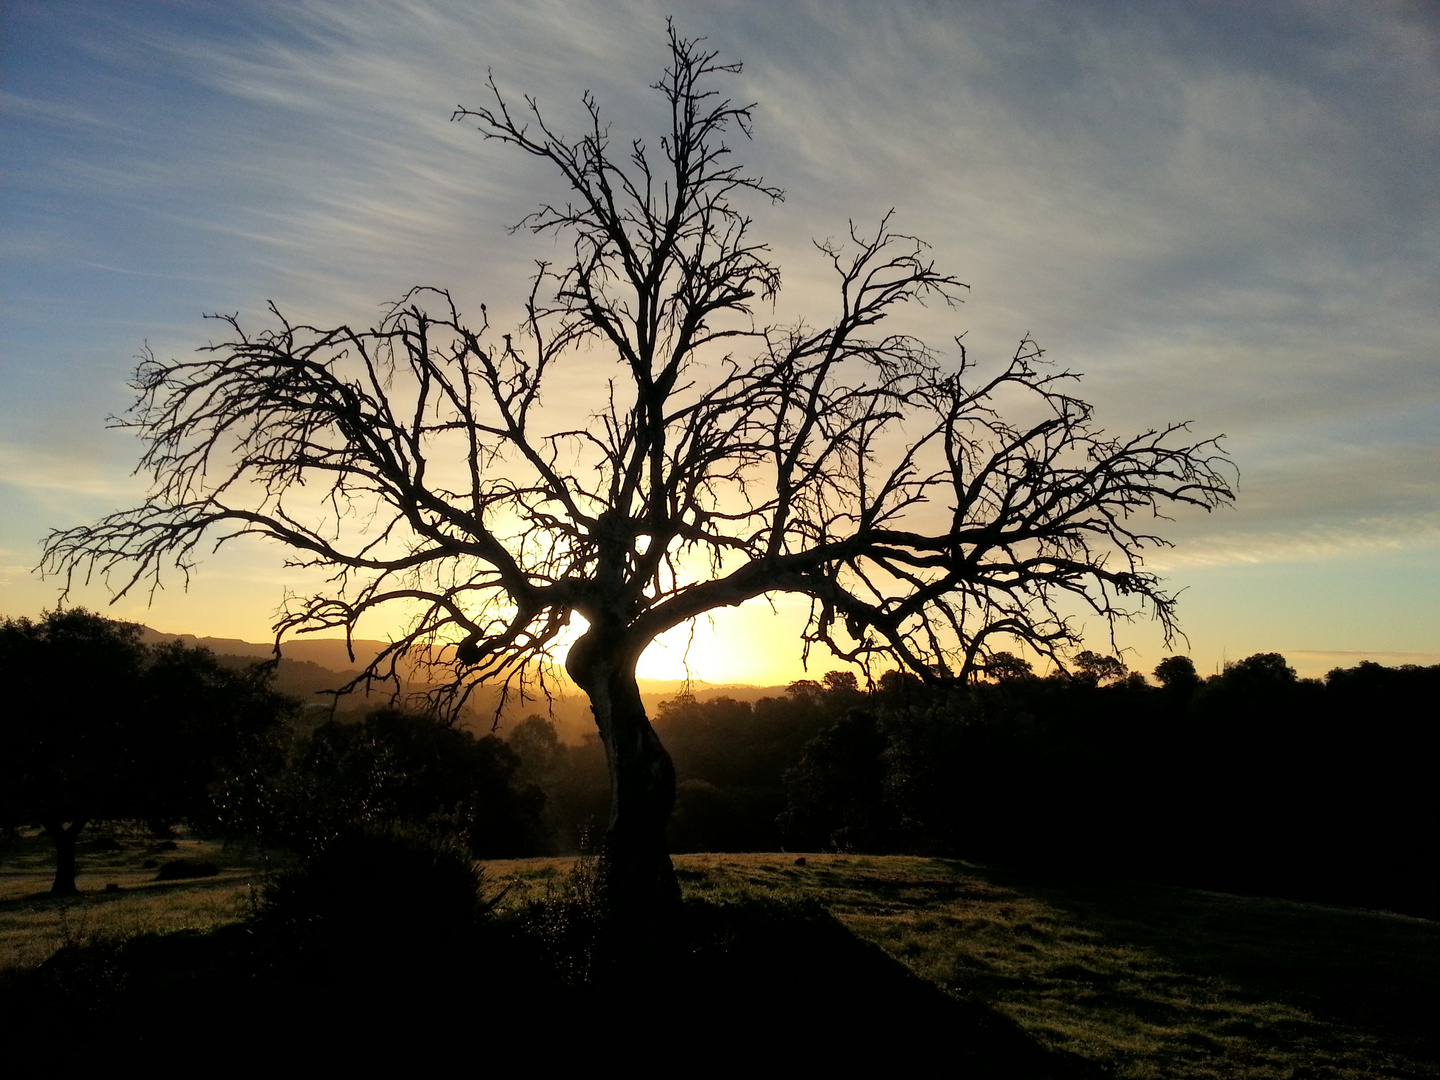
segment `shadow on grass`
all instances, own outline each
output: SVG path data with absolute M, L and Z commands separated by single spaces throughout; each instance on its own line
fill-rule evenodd
M 776 1053 L 793 1056 L 795 1064 L 825 1063 L 850 1068 L 861 1062 L 898 1067 L 906 1065 L 976 1077 L 1082 1077 L 1090 1075 L 1084 1063 L 1046 1051 L 1016 1025 L 982 1004 L 958 1000 L 916 975 L 878 947 L 861 940 L 816 903 L 687 903 L 660 956 L 648 963 L 642 952 L 632 968 L 623 962 L 601 970 L 594 987 L 600 999 L 617 989 L 632 994 L 664 1022 L 677 1050 L 703 1044 L 718 1045 L 738 1058 L 760 1050 L 774 1063 Z
M 1434 1003 L 1440 999 L 1440 923 L 1404 915 L 1278 899 L 1207 892 L 1076 874 L 1066 875 L 1028 869 L 986 867 L 988 878 L 1043 900 L 1104 937 L 1167 958 L 1176 972 L 1191 980 L 1218 979 L 1232 988 L 1237 999 L 1280 1003 L 1307 1012 L 1320 1022 L 1379 1032 L 1393 1045 L 1424 1061 L 1440 1061 L 1440 1030 L 1434 1025 Z
M 252 927 L 233 925 L 213 932 L 141 936 L 123 943 L 64 949 L 39 969 L 0 982 L 0 1007 L 41 1059 L 53 1042 L 100 1056 L 123 1040 L 127 1052 L 224 1043 L 233 1054 L 238 1030 L 255 1034 L 245 1054 L 332 1061 L 389 1052 L 417 1055 L 492 1052 L 502 1043 L 555 1060 L 712 1064 L 917 1067 L 969 1077 L 1077 1079 L 1094 1075 L 1083 1062 L 1044 1050 L 1015 1025 L 979 1003 L 959 1002 L 854 935 L 816 905 L 757 902 L 725 905 L 691 901 L 662 926 L 650 925 L 637 937 L 600 934 L 581 963 L 557 964 L 554 945 L 529 917 L 494 920 L 443 956 L 388 955 L 380 935 L 360 942 L 342 965 L 325 970 L 297 967 L 271 952 Z

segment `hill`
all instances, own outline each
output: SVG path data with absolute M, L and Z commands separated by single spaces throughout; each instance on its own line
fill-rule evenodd
M 755 1063 L 759 1058 L 824 1065 L 880 1059 L 894 1068 L 944 1068 L 967 1076 L 1307 1080 L 1436 1076 L 1440 1056 L 1432 1012 L 1440 990 L 1440 925 L 1384 913 L 917 857 L 758 854 L 677 856 L 686 916 L 668 932 L 684 945 L 646 996 L 656 1010 L 631 1030 L 654 1050 Z M 67 1047 L 109 1053 L 122 1034 L 129 1049 L 216 1053 L 216 1030 L 243 1031 L 269 1054 L 290 1034 L 301 1054 L 355 1056 L 389 1045 L 421 1056 L 470 1039 L 475 1024 L 556 1053 L 592 1053 L 590 1017 L 605 1010 L 605 989 L 585 958 L 573 959 L 566 981 L 538 984 L 534 958 L 554 955 L 564 905 L 581 904 L 568 858 L 484 863 L 489 882 L 504 893 L 489 947 L 456 963 L 453 983 L 368 987 L 280 979 L 273 966 L 256 968 L 255 936 L 235 923 L 260 867 L 233 852 L 184 840 L 176 854 L 216 862 L 213 877 L 160 882 L 140 866 L 154 845 L 121 837 L 91 854 L 86 896 L 67 904 L 37 894 L 45 853 L 22 846 L 0 869 L 0 987 L 0 1009 L 37 1051 L 52 1028 L 63 1032 Z M 514 969 L 517 926 L 540 932 L 541 952 Z M 374 940 L 354 943 L 362 959 Z

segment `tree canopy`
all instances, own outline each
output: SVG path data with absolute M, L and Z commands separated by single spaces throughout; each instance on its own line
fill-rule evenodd
M 213 792 L 218 825 L 229 835 L 312 854 L 340 837 L 371 829 L 401 829 L 462 842 L 477 858 L 534 855 L 545 797 L 538 785 L 520 782 L 521 758 L 495 734 L 479 737 L 440 718 L 384 706 L 353 722 L 330 720 L 294 746 L 284 769 L 256 770 L 229 778 Z
M 522 229 L 556 239 L 563 257 L 537 265 L 518 325 L 497 333 L 483 304 L 477 321 L 445 289 L 415 288 L 372 328 L 310 326 L 281 315 L 259 331 L 222 316 L 223 339 L 188 360 L 144 359 L 134 380 L 139 399 L 125 424 L 141 435 L 152 492 L 143 505 L 49 537 L 44 565 L 67 576 L 100 572 L 120 592 L 156 585 L 168 567 L 188 575 L 202 546 L 258 534 L 289 548 L 296 564 L 326 568 L 332 587 L 288 606 L 276 634 L 344 629 L 379 607 L 404 606 L 411 620 L 364 677 L 392 677 L 406 655 L 443 667 L 452 708 L 482 681 L 513 687 L 539 677 L 575 615 L 587 624 L 564 658 L 568 674 L 588 695 L 610 760 L 613 798 L 606 848 L 612 880 L 631 896 L 676 893 L 663 832 L 674 801 L 674 772 L 646 717 L 634 679 L 636 660 L 656 636 L 716 608 L 785 592 L 811 598 L 805 641 L 873 672 L 895 664 L 927 681 L 966 680 L 996 653 L 1018 648 L 1059 659 L 1081 643 L 1076 608 L 1109 623 L 1146 611 L 1174 632 L 1175 599 L 1143 564 L 1144 550 L 1164 543 L 1148 522 L 1178 504 L 1210 509 L 1232 499 L 1231 469 L 1216 445 L 1177 422 L 1119 438 L 1100 428 L 1072 373 L 1052 365 L 1028 334 L 998 365 L 974 360 L 958 337 L 948 355 L 889 322 L 914 303 L 955 304 L 966 287 L 888 216 L 817 245 L 838 290 L 829 323 L 766 321 L 782 279 L 744 206 L 783 195 L 735 160 L 729 140 L 749 135 L 753 111 L 719 89 L 741 68 L 670 29 L 668 66 L 654 88 L 668 103 L 669 126 L 655 140 L 618 140 L 589 94 L 581 133 L 566 137 L 531 97 L 518 105 L 491 78 L 489 103 L 454 116 L 552 168 L 559 194 L 521 222 Z M 595 391 L 588 419 L 552 406 L 554 396 L 580 385 Z
M 58 894 L 75 892 L 75 844 L 86 825 L 95 820 L 136 820 L 161 829 L 206 807 L 207 785 L 226 767 L 261 749 L 291 703 L 269 689 L 270 670 L 263 664 L 239 671 L 224 665 L 206 650 L 175 642 L 151 647 L 142 643 L 140 626 L 108 620 L 79 609 L 50 612 L 39 621 L 9 618 L 0 623 L 0 679 L 6 687 L 7 708 L 0 712 L 0 824 L 39 823 L 57 847 L 57 874 L 52 891 Z

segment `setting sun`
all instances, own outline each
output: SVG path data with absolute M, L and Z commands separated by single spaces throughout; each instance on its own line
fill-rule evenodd
M 722 609 L 659 636 L 642 655 L 637 671 L 638 677 L 654 679 L 689 679 L 715 684 L 784 685 L 800 678 L 815 677 L 815 673 L 844 665 L 827 653 L 813 656 L 809 672 L 802 666 L 800 637 L 810 605 L 805 599 L 781 596 L 772 603 L 760 598 L 735 608 Z

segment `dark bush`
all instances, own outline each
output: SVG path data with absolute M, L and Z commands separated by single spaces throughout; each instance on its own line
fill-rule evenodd
M 307 855 L 347 832 L 391 826 L 418 829 L 464 842 L 476 858 L 514 857 L 535 854 L 545 797 L 539 786 L 521 780 L 521 759 L 495 735 L 480 738 L 437 717 L 384 707 L 355 722 L 332 721 L 321 726 L 297 748 L 287 768 L 274 774 L 258 770 L 233 777 L 215 792 L 217 826 L 224 834 L 269 846 L 280 846 Z
M 675 809 L 666 835 L 672 850 L 681 852 L 725 850 L 732 846 L 740 810 L 735 794 L 702 779 L 688 779 L 678 783 Z
M 336 836 L 297 867 L 274 880 L 264 892 L 255 917 L 284 963 L 295 963 L 313 976 L 371 981 L 414 977 L 437 990 L 465 976 L 481 925 L 494 905 L 484 897 L 484 876 L 461 841 L 398 826 L 363 825 Z
M 603 940 L 607 919 L 603 874 L 598 858 L 588 856 L 577 859 L 569 872 L 557 881 L 548 884 L 543 898 L 529 902 L 516 920 L 515 931 L 518 937 L 533 944 L 538 950 L 536 967 L 548 970 L 560 985 L 572 989 L 587 985 L 596 977 L 597 953 L 603 953 Z
M 77 853 L 121 851 L 117 838 L 103 835 L 78 849 L 83 831 L 94 823 L 130 822 L 164 835 L 176 823 L 209 817 L 209 788 L 246 759 L 263 755 L 292 704 L 269 688 L 273 670 L 262 665 L 234 671 L 204 649 L 189 648 L 178 642 L 151 647 L 142 643 L 140 626 L 110 621 L 80 609 L 50 611 L 40 621 L 0 619 L 0 678 L 6 687 L 6 707 L 0 711 L 0 827 L 39 824 L 55 848 L 56 872 L 51 892 L 56 895 L 76 894 Z

